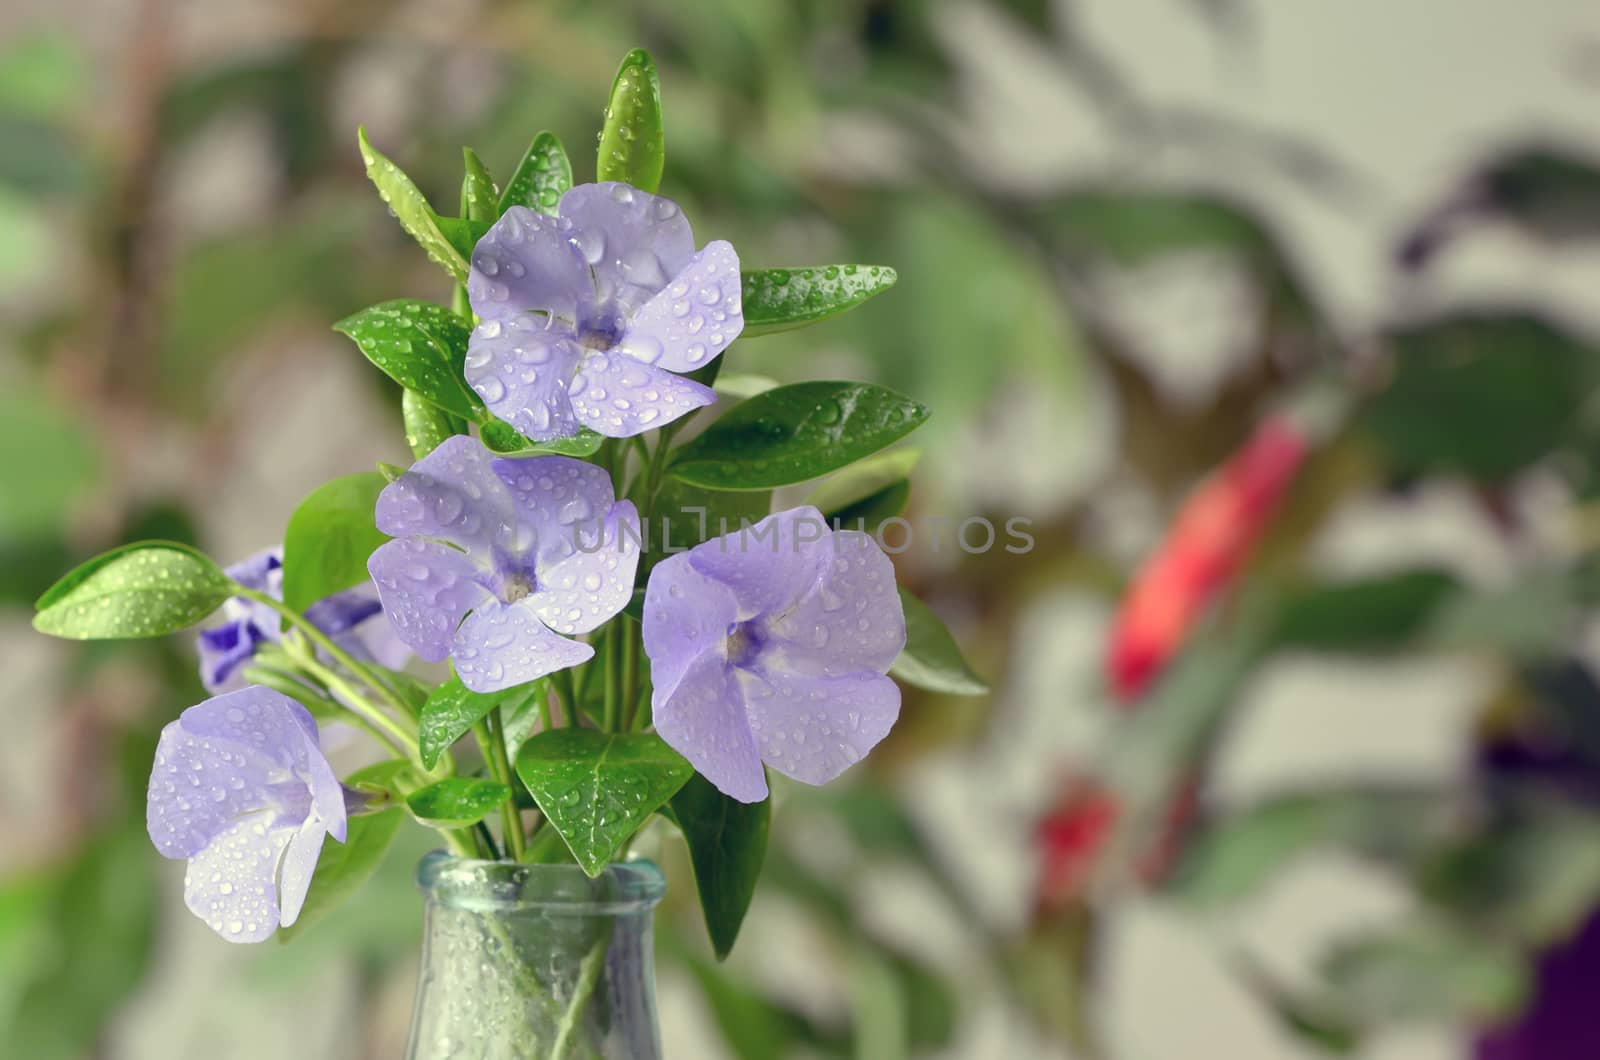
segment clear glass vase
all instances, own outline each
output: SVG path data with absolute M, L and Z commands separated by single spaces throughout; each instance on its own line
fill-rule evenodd
M 645 860 L 614 865 L 592 880 L 574 865 L 528 865 L 462 859 L 437 851 L 422 859 L 417 881 L 425 897 L 424 949 L 407 1056 L 411 1060 L 660 1060 L 660 1045 L 655 1009 L 652 912 L 665 890 L 660 869 Z

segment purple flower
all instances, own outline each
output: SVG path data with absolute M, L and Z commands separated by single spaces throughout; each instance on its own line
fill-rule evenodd
M 763 764 L 810 785 L 826 783 L 859 760 L 888 733 L 899 713 L 900 689 L 884 675 L 904 646 L 907 628 L 890 561 L 867 533 L 831 530 L 817 509 L 807 506 L 770 516 L 755 524 L 663 560 L 652 570 L 644 603 L 644 648 L 651 661 L 654 721 L 657 732 L 726 795 L 748 803 L 767 797 Z
M 316 724 L 302 705 L 270 689 L 254 686 L 209 699 L 188 709 L 161 733 L 148 791 L 147 826 L 155 847 L 165 857 L 188 859 L 184 899 L 190 909 L 228 942 L 257 942 L 298 918 L 326 834 L 344 842 L 347 826 L 345 792 L 321 751 Z
M 730 243 L 715 240 L 696 253 L 690 225 L 675 203 L 619 182 L 577 186 L 561 197 L 556 218 L 519 206 L 511 207 L 475 246 L 468 285 L 471 307 L 481 321 L 470 338 L 464 377 L 494 413 L 533 440 L 571 436 L 583 425 L 610 437 L 628 437 L 662 426 L 716 399 L 709 388 L 675 374 L 700 369 L 718 356 L 743 330 L 739 260 Z
M 238 596 L 224 603 L 222 623 L 201 630 L 197 640 L 203 686 L 213 694 L 244 688 L 243 672 L 261 644 L 281 640 L 279 615 L 266 605 Z M 358 659 L 372 661 L 391 669 L 403 667 L 411 655 L 409 649 L 397 638 L 380 605 L 375 587 L 367 583 L 317 602 L 308 609 L 307 618 Z M 238 583 L 281 600 L 282 594 L 282 547 L 274 545 L 227 569 L 226 573 Z
M 377 528 L 397 538 L 375 550 L 368 563 L 385 611 L 402 639 L 428 662 L 451 657 L 463 684 L 477 692 L 497 691 L 582 662 L 594 656 L 593 647 L 564 636 L 589 632 L 620 611 L 631 598 L 640 544 L 639 516 L 630 501 L 616 502 L 608 473 L 593 464 L 565 457 L 496 459 L 474 438 L 454 435 L 381 492 L 376 507 Z

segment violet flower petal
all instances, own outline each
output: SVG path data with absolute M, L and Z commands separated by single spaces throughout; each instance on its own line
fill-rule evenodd
M 565 558 L 577 551 L 583 527 L 594 528 L 608 515 L 616 499 L 610 475 L 597 465 L 566 457 L 497 458 L 491 466 L 513 502 L 523 546 L 534 548 L 538 568 Z
M 478 440 L 462 434 L 450 437 L 381 491 L 375 507 L 376 528 L 394 537 L 418 536 L 442 539 L 466 549 L 482 562 L 486 562 L 496 547 L 506 547 L 514 518 L 512 501 L 492 468 L 492 457 Z
M 594 302 L 594 288 L 590 270 L 570 238 L 570 221 L 551 217 L 523 206 L 513 206 L 491 227 L 474 248 L 467 287 L 471 308 L 480 319 L 506 321 L 532 311 L 573 322 L 591 310 Z
M 740 603 L 740 620 L 775 613 L 790 607 L 815 587 L 831 555 L 828 522 L 814 506 L 803 506 L 766 516 L 757 523 L 696 546 L 686 554 L 696 570 L 729 586 Z
M 579 423 L 607 437 L 631 437 L 674 421 L 686 414 L 716 401 L 715 393 L 711 388 L 616 351 L 592 354 L 582 361 L 567 394 Z
M 792 606 L 773 616 L 764 626 L 771 651 L 781 656 L 783 668 L 796 673 L 833 676 L 864 672 L 886 673 L 905 646 L 906 626 L 892 563 L 869 535 L 857 531 L 833 532 L 818 585 Z
M 809 784 L 820 785 L 831 781 L 861 759 L 888 734 L 898 717 L 901 700 L 900 688 L 886 676 L 808 677 L 782 673 L 740 671 L 739 675 L 748 706 L 749 726 L 754 732 L 762 760 L 780 773 Z
M 326 835 L 331 833 L 318 828 L 304 828 L 293 835 L 282 855 L 279 872 L 279 902 L 281 927 L 294 924 L 303 908 Z M 336 835 L 337 840 L 343 841 L 342 836 Z
M 625 317 L 631 315 L 686 267 L 695 252 L 692 230 L 680 208 L 670 200 L 616 181 L 576 186 L 563 195 L 558 207 L 559 218 L 570 225 L 569 234 L 581 257 L 593 271 L 600 302 L 613 304 Z
M 440 543 L 413 537 L 385 542 L 369 557 L 368 570 L 377 588 L 385 612 L 396 633 L 425 661 L 438 662 L 449 656 L 459 622 L 469 609 L 493 597 L 478 580 L 481 570 L 467 555 Z
M 271 813 L 260 812 L 236 820 L 190 859 L 185 878 L 185 903 L 190 910 L 227 941 L 243 943 L 263 941 L 279 927 L 277 871 L 281 858 L 296 831 L 291 827 L 270 827 Z
M 651 666 L 652 705 L 658 712 L 692 663 L 709 650 L 720 656 L 725 637 L 739 616 L 739 607 L 732 589 L 695 569 L 687 552 L 663 558 L 650 573 L 643 605 L 643 647 Z
M 761 757 L 746 711 L 742 692 L 731 668 L 717 652 L 708 652 L 693 660 L 669 695 L 659 700 L 652 716 L 657 733 L 724 794 L 745 803 L 762 801 L 768 793 Z
M 526 314 L 502 319 L 486 319 L 472 332 L 464 364 L 464 378 L 492 412 L 532 440 L 545 441 L 575 434 L 579 425 L 566 392 L 584 352 L 572 337 L 571 324 Z
M 563 637 L 549 630 L 536 616 L 526 600 L 508 605 L 495 600 L 478 606 L 460 626 L 452 655 L 457 674 L 468 689 L 481 693 L 495 692 L 576 665 L 593 657 L 594 649 L 590 645 Z
M 628 325 L 617 349 L 639 360 L 673 372 L 690 372 L 703 367 L 722 353 L 743 330 L 739 258 L 733 247 L 724 240 L 708 243 L 670 283 L 640 308 Z
M 558 633 L 570 635 L 589 633 L 623 609 L 631 601 L 640 551 L 641 533 L 638 513 L 630 501 L 613 504 L 609 513 L 566 558 L 538 567 L 538 588 L 529 600 L 541 622 Z

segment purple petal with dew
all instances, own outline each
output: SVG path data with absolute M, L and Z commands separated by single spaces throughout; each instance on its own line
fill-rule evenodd
M 507 544 L 515 519 L 511 499 L 492 469 L 492 456 L 478 440 L 461 434 L 448 438 L 380 492 L 375 509 L 376 527 L 394 537 L 419 536 L 443 539 L 486 558 L 496 546 Z
M 311 884 L 317 862 L 328 831 L 320 822 L 310 822 L 293 835 L 283 853 L 279 875 L 280 918 L 282 926 L 292 925 L 298 918 Z M 341 820 L 344 815 L 341 796 Z
M 631 599 L 639 557 L 641 537 L 638 512 L 630 501 L 616 503 L 602 520 L 585 529 L 582 545 L 564 558 L 537 569 L 537 589 L 530 599 L 538 617 L 553 630 L 567 635 L 588 633 L 621 611 Z
M 241 815 L 272 809 L 271 784 L 286 772 L 285 767 L 263 751 L 222 740 L 198 736 L 186 731 L 181 718 L 164 727 L 158 743 L 148 789 L 147 806 L 147 828 L 153 844 L 162 855 L 171 858 L 192 856 L 202 849 Z
M 803 506 L 769 515 L 752 525 L 700 544 L 686 554 L 696 570 L 729 586 L 740 604 L 740 620 L 779 613 L 797 604 L 815 586 L 830 555 L 831 531 L 826 520 L 814 506 Z
M 692 229 L 676 203 L 623 183 L 608 182 L 576 186 L 563 196 L 557 209 L 562 220 L 570 223 L 570 238 L 594 274 L 600 301 L 614 304 L 626 317 L 634 312 L 683 270 L 695 253 Z
M 235 821 L 190 859 L 185 879 L 185 902 L 189 909 L 225 940 L 238 943 L 259 942 L 270 936 L 280 923 L 276 889 L 278 865 L 296 830 L 290 827 L 273 827 L 271 813 L 261 812 Z
M 687 554 L 681 553 L 662 560 L 651 570 L 643 605 L 643 647 L 650 662 L 654 706 L 658 707 L 674 690 L 690 665 L 709 650 L 721 657 L 721 646 L 739 614 L 738 604 L 731 588 L 695 570 Z
M 467 287 L 471 308 L 480 319 L 505 321 L 529 312 L 538 312 L 572 321 L 591 312 L 595 294 L 590 270 L 571 240 L 571 225 L 567 220 L 550 217 L 522 206 L 513 206 L 491 227 L 474 248 Z
M 492 467 L 514 502 L 519 524 L 519 549 L 533 553 L 540 568 L 565 558 L 578 550 L 583 529 L 588 528 L 591 534 L 616 501 L 610 474 L 596 465 L 569 457 L 551 456 L 498 459 Z
M 905 646 L 906 628 L 903 607 L 897 590 L 893 565 L 870 535 L 855 530 L 833 533 L 818 584 L 795 604 L 772 616 L 763 625 L 767 653 L 778 669 L 817 676 L 841 676 L 864 672 L 885 674 Z
M 277 545 L 262 550 L 224 569 L 229 578 L 248 588 L 277 595 L 276 590 L 281 589 L 282 545 Z
M 222 742 L 267 757 L 285 769 L 303 775 L 318 750 L 318 733 L 315 722 L 303 705 L 282 694 L 262 686 L 252 686 L 239 691 L 211 698 L 185 710 L 177 720 L 184 733 L 196 739 Z
M 689 666 L 668 696 L 657 694 L 652 718 L 658 734 L 724 794 L 741 802 L 758 802 L 769 794 L 757 744 L 749 722 L 738 681 L 720 653 L 711 652 L 701 655 Z
M 200 675 L 203 686 L 209 693 L 218 694 L 243 688 L 245 684 L 242 674 L 244 668 L 254 656 L 259 645 L 269 639 L 259 627 L 244 619 L 235 619 L 220 625 L 202 629 L 197 636 Z
M 701 250 L 680 273 L 633 316 L 617 346 L 621 351 L 641 361 L 674 372 L 689 372 L 703 367 L 723 352 L 743 330 L 739 258 L 730 243 L 714 241 Z
M 306 820 L 318 822 L 317 826 L 342 842 L 346 839 L 348 822 L 347 817 L 345 789 L 324 755 L 318 749 L 312 756 L 308 775 L 312 811 Z
M 478 607 L 460 627 L 452 657 L 458 676 L 468 689 L 481 693 L 494 692 L 574 666 L 593 657 L 595 651 L 590 645 L 563 637 L 546 628 L 525 600 L 508 605 L 495 601 Z
M 554 324 L 553 319 L 525 314 L 500 320 L 483 320 L 472 333 L 464 364 L 464 378 L 492 412 L 532 440 L 545 441 L 574 435 L 580 427 L 566 393 L 583 352 L 567 326 Z
M 438 662 L 449 656 L 458 624 L 469 609 L 492 596 L 477 580 L 481 571 L 469 556 L 438 542 L 409 538 L 387 542 L 373 552 L 367 566 L 377 588 L 384 610 L 397 635 L 425 661 Z
M 592 354 L 583 360 L 569 390 L 569 397 L 578 421 L 606 437 L 631 437 L 673 422 L 688 413 L 715 402 L 716 396 L 712 389 L 614 350 L 609 352 Z
M 741 670 L 738 675 L 746 700 L 749 722 L 764 762 L 786 776 L 815 786 L 829 782 L 864 757 L 890 730 L 898 717 L 901 698 L 899 687 L 887 677 L 876 675 L 845 677 L 812 677 Z

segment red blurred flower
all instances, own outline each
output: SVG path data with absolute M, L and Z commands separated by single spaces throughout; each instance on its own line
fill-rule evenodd
M 1237 575 L 1277 508 L 1309 450 L 1306 437 L 1284 416 L 1275 416 L 1265 420 L 1243 447 L 1196 489 L 1183 506 L 1157 551 L 1137 573 L 1114 622 L 1108 660 L 1108 678 L 1113 695 L 1125 704 L 1135 701 L 1177 652 L 1208 604 Z

